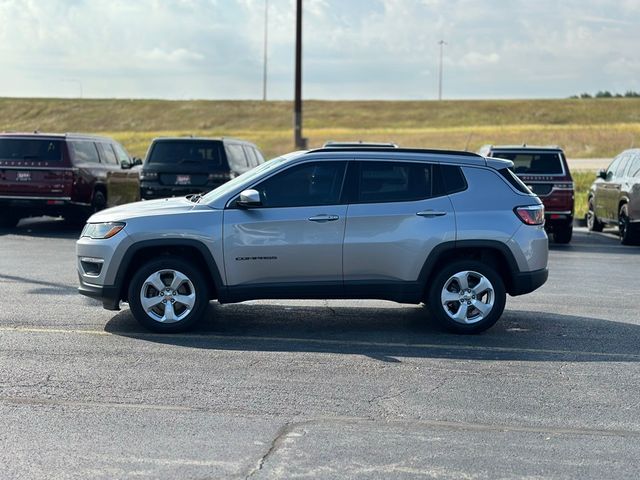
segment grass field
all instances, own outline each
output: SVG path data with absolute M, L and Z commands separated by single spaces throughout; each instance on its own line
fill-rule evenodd
M 474 151 L 484 144 L 552 144 L 562 146 L 570 158 L 597 158 L 612 157 L 620 151 L 640 144 L 640 99 L 611 99 L 432 101 L 305 101 L 303 135 L 309 138 L 309 147 L 317 147 L 328 140 L 350 140 L 393 141 L 403 146 L 470 150 Z M 0 98 L 0 131 L 30 131 L 99 133 L 117 138 L 133 155 L 143 157 L 152 138 L 160 136 L 233 136 L 255 142 L 269 158 L 292 150 L 292 103 L 281 101 L 189 101 L 82 99 L 26 99 Z M 592 172 L 576 172 L 576 216 L 584 216 L 586 192 L 594 177 Z

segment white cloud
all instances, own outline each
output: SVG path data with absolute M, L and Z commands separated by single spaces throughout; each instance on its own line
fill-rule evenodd
M 640 42 L 640 9 L 637 0 L 538 0 L 348 0 L 304 0 L 304 93 L 307 98 L 432 98 L 436 95 L 440 38 L 445 40 L 445 96 L 451 98 L 530 96 L 564 96 L 583 91 L 640 89 L 637 46 Z M 2 95 L 70 96 L 77 93 L 75 84 L 81 82 L 85 96 L 107 97 L 226 98 L 259 98 L 261 94 L 264 0 L 150 0 L 97 2 L 88 0 L 0 0 L 0 91 Z M 295 0 L 269 0 L 269 97 L 292 98 Z

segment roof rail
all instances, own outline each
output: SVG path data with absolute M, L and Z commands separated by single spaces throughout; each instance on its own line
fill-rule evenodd
M 306 152 L 308 153 L 327 152 L 335 153 L 336 152 L 349 152 L 353 151 L 362 152 L 364 151 L 371 152 L 397 153 L 412 153 L 431 154 L 452 155 L 470 157 L 477 157 L 482 158 L 482 156 L 473 152 L 453 150 L 426 149 L 414 148 L 400 148 L 378 147 L 359 146 L 357 147 L 334 147 L 313 149 Z

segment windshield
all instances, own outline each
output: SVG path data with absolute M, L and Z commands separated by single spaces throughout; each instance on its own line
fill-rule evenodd
M 493 152 L 491 156 L 497 158 L 512 160 L 514 164 L 513 171 L 517 174 L 541 174 L 546 175 L 563 174 L 563 168 L 560 154 L 555 152 L 499 152 Z
M 275 158 L 260 165 L 223 184 L 205 195 L 200 201 L 200 203 L 209 203 L 221 197 L 226 195 L 234 190 L 239 186 L 245 184 L 250 185 L 254 179 L 260 177 L 265 173 L 278 167 L 290 159 L 297 156 L 299 152 L 294 153 Z

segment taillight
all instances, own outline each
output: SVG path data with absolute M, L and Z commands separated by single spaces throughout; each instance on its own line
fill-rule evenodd
M 573 191 L 574 189 L 574 183 L 572 182 L 566 182 L 564 183 L 554 183 L 553 188 L 554 190 L 558 190 Z
M 140 180 L 155 181 L 158 177 L 158 173 L 154 172 L 142 171 L 140 174 Z
M 524 223 L 528 225 L 540 225 L 544 224 L 544 205 L 535 205 L 533 206 L 528 206 L 516 207 L 514 211 L 520 220 Z

